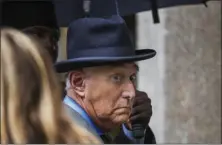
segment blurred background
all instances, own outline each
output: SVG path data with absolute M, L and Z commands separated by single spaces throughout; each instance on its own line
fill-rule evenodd
M 185 6 L 168 8 L 159 10 L 160 23 L 154 25 L 151 12 L 142 12 L 137 14 L 124 17 L 134 37 L 136 43 L 137 49 L 151 48 L 157 50 L 157 56 L 153 59 L 146 60 L 139 63 L 140 69 L 138 76 L 138 88 L 143 91 L 147 92 L 152 101 L 153 111 L 153 116 L 151 119 L 150 125 L 156 137 L 157 143 L 221 143 L 221 1 L 210 1 L 207 8 L 203 5 Z M 67 28 L 63 27 L 61 30 L 61 38 L 59 43 L 60 47 L 58 60 L 62 60 L 66 59 L 66 38 Z

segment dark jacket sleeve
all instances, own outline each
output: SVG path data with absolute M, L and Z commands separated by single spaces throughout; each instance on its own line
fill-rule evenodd
M 146 128 L 146 130 L 144 144 L 156 144 L 156 141 L 155 136 L 153 132 L 149 126 Z
M 149 126 L 146 128 L 146 130 L 144 142 L 144 144 L 156 144 L 156 142 L 154 134 Z M 116 137 L 114 142 L 117 144 L 133 144 L 133 142 L 125 136 L 125 135 L 122 128 L 121 128 L 120 132 L 117 137 Z

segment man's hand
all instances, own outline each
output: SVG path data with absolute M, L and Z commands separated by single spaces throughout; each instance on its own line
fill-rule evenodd
M 132 122 L 135 122 L 139 124 L 143 125 L 143 126 L 145 129 L 148 125 L 150 121 L 152 114 L 152 108 L 151 101 L 147 94 L 145 92 L 137 91 L 136 94 L 133 104 L 133 106 L 131 114 L 129 120 L 128 124 L 127 122 L 126 124 L 129 129 L 133 129 L 131 127 Z

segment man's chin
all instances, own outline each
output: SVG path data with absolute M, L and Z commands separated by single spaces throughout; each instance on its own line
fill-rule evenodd
M 114 123 L 120 125 L 126 122 L 127 122 L 128 118 L 129 120 L 129 115 L 123 115 L 115 117 L 115 119 L 113 121 Z

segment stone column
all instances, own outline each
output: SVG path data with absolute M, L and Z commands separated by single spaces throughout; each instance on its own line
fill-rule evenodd
M 60 37 L 59 46 L 58 61 L 65 60 L 67 59 L 66 52 L 66 48 L 67 34 L 67 27 L 61 27 L 60 30 L 61 36 Z
M 59 48 L 57 61 L 59 61 L 66 60 L 67 58 L 66 50 L 67 34 L 67 27 L 61 27 L 60 29 L 61 37 L 60 35 L 60 40 L 58 44 Z M 66 73 L 59 73 L 57 74 L 59 78 L 61 81 L 61 82 L 65 82 L 66 78 Z
M 137 45 L 138 49 L 151 48 L 156 50 L 157 54 L 156 58 L 144 61 L 139 63 L 140 69 L 138 80 L 138 87 L 147 92 L 152 100 L 153 108 L 153 116 L 151 120 L 150 125 L 156 136 L 158 143 L 221 143 L 221 1 L 208 2 L 208 9 L 204 5 L 188 6 L 184 6 L 164 9 L 160 10 L 160 19 L 161 23 L 157 25 L 153 24 L 152 16 L 150 12 L 141 13 L 137 15 Z

